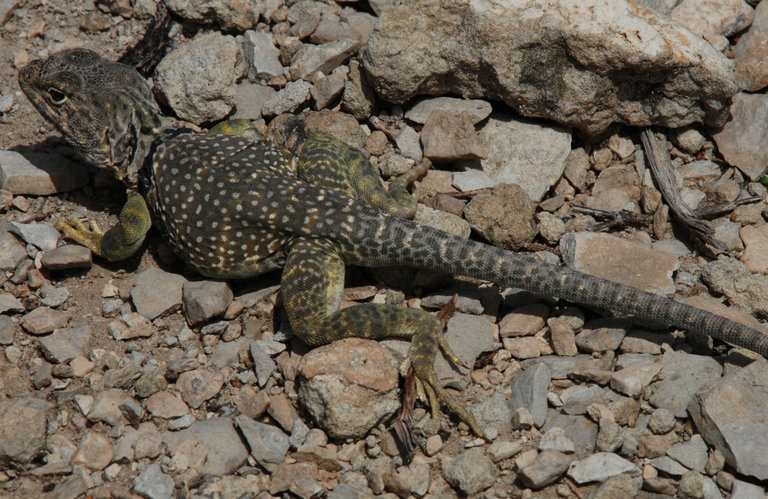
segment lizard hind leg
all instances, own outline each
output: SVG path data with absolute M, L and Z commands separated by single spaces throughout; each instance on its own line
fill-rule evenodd
M 383 185 L 377 171 L 362 151 L 343 142 L 327 134 L 313 134 L 302 145 L 298 155 L 297 172 L 299 178 L 315 184 L 332 189 L 365 202 L 378 209 L 402 218 L 413 219 L 416 212 L 417 197 L 408 192 L 408 186 L 425 174 L 432 164 L 426 159 L 407 172 L 393 179 L 388 190 Z
M 439 382 L 434 371 L 434 361 L 439 350 L 443 351 L 453 363 L 462 364 L 444 341 L 441 322 L 433 315 L 420 309 L 407 308 L 402 306 L 381 304 L 361 304 L 339 310 L 344 280 L 344 263 L 334 243 L 323 239 L 300 238 L 293 241 L 289 249 L 282 280 L 282 296 L 294 333 L 306 343 L 312 346 L 326 344 L 339 339 L 355 337 L 377 340 L 392 338 L 411 340 L 411 348 L 407 362 L 413 368 L 419 392 L 425 395 L 434 415 L 438 416 L 440 403 L 444 404 L 461 419 L 479 436 L 484 436 L 483 431 L 466 409 L 448 394 Z

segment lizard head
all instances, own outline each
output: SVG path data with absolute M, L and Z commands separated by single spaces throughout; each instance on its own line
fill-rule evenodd
M 45 59 L 35 61 L 20 70 L 18 79 L 21 88 L 38 111 L 61 132 L 74 149 L 90 164 L 113 170 L 117 177 L 130 185 L 135 182 L 136 173 L 140 167 L 147 149 L 165 123 L 152 98 L 148 84 L 137 71 L 126 65 L 110 61 L 89 50 L 73 49 L 57 53 Z

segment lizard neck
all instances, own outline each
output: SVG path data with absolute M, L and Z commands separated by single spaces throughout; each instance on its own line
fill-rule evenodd
M 113 128 L 105 139 L 110 141 L 108 161 L 116 177 L 120 180 L 132 191 L 136 190 L 139 180 L 139 173 L 145 163 L 147 157 L 153 155 L 153 144 L 161 138 L 166 131 L 178 127 L 170 118 L 164 117 L 151 99 L 146 99 L 144 95 L 128 95 L 122 111 L 117 113 Z M 112 141 L 110 135 L 115 138 Z

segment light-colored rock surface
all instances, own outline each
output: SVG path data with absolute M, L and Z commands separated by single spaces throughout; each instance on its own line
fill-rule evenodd
M 602 1 L 565 2 L 553 8 L 544 0 L 522 5 L 455 1 L 446 3 L 424 2 L 393 7 L 384 12 L 363 53 L 363 61 L 379 94 L 389 102 L 402 103 L 419 94 L 452 94 L 501 100 L 527 116 L 545 117 L 592 131 L 604 130 L 612 121 L 641 126 L 652 123 L 674 128 L 699 120 L 714 124 L 721 123 L 728 115 L 723 103 L 736 89 L 730 62 L 707 42 L 676 24 L 628 2 Z M 626 85 L 634 95 L 654 96 L 654 106 L 648 106 L 634 99 L 622 100 Z M 492 67 L 496 77 L 486 80 L 475 77 Z M 657 69 L 650 82 L 650 66 Z M 651 84 L 656 91 L 646 92 Z

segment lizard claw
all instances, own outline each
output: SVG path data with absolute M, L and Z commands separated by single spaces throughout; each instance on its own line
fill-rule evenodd
M 73 217 L 67 220 L 60 220 L 55 223 L 54 227 L 62 233 L 62 237 L 74 241 L 79 244 L 88 248 L 97 255 L 101 255 L 101 245 L 104 233 L 100 228 L 95 220 L 90 220 L 87 226 L 78 217 Z

